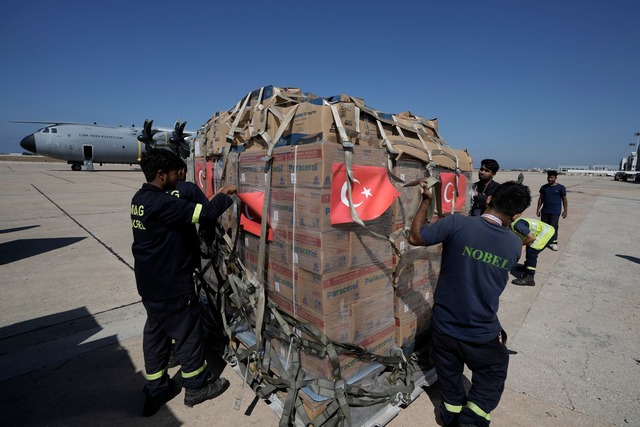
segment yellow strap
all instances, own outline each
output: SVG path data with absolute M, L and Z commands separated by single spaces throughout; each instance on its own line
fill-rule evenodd
M 207 365 L 206 359 L 202 366 L 196 370 L 191 372 L 188 372 L 182 371 L 182 378 L 187 379 L 195 377 L 201 373 L 206 369 Z
M 472 411 L 477 415 L 489 421 L 491 420 L 491 418 L 490 414 L 484 411 L 478 406 L 475 403 L 471 402 L 467 402 L 466 407 Z

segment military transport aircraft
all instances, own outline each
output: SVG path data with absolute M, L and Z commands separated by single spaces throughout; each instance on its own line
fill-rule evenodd
M 142 152 L 153 147 L 158 147 L 170 149 L 185 158 L 189 155 L 190 141 L 196 132 L 184 131 L 186 122 L 176 121 L 174 129 L 152 128 L 153 121 L 146 120 L 142 129 L 132 126 L 131 128 L 61 122 L 12 121 L 16 123 L 36 123 L 48 125 L 22 139 L 20 144 L 24 149 L 36 154 L 63 160 L 70 164 L 73 171 L 80 171 L 83 164 L 86 170 L 93 170 L 93 163 L 100 163 L 134 164 L 139 162 Z

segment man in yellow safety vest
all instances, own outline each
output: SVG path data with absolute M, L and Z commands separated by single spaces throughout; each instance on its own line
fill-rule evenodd
M 535 286 L 534 276 L 536 270 L 538 254 L 544 249 L 555 234 L 555 228 L 552 226 L 537 219 L 525 218 L 520 217 L 510 225 L 512 230 L 519 236 L 526 247 L 526 257 L 524 266 L 520 269 L 523 273 L 522 277 L 515 279 L 510 283 L 521 286 Z

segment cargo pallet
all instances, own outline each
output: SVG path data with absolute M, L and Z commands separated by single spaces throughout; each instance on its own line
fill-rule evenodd
M 389 401 L 365 407 L 350 407 L 351 417 L 351 426 L 358 427 L 379 427 L 387 425 L 405 408 L 409 405 L 421 394 L 425 392 L 425 388 L 434 384 L 437 379 L 436 370 L 432 367 L 424 370 L 417 370 L 411 378 L 415 389 L 409 394 L 390 397 Z M 303 387 L 302 390 L 305 409 L 308 414 L 326 406 L 327 397 L 319 395 L 308 387 Z M 277 416 L 282 419 L 284 413 L 286 396 L 277 393 L 261 398 Z M 381 364 L 374 363 L 371 367 L 346 380 L 347 383 L 356 383 L 360 380 L 384 369 Z M 255 334 L 246 330 L 235 337 L 246 346 L 250 347 L 255 344 Z M 232 368 L 240 378 L 245 378 L 239 364 L 235 363 Z M 300 417 L 296 417 L 293 425 L 301 427 L 308 426 Z M 239 409 L 240 400 L 242 396 L 236 399 L 236 409 Z
M 238 303 L 240 296 L 247 297 L 246 285 L 252 292 L 251 284 L 235 279 L 227 279 L 222 287 L 213 286 L 200 274 L 200 291 L 205 309 L 205 329 L 219 328 L 221 322 L 229 341 L 224 358 L 243 380 L 242 390 L 236 398 L 235 409 L 239 409 L 248 385 L 258 398 L 262 399 L 281 420 L 280 426 L 338 425 L 357 426 L 384 426 L 437 380 L 435 370 L 428 361 L 428 347 L 424 334 L 406 348 L 394 347 L 395 356 L 377 356 L 351 344 L 346 344 L 361 357 L 369 361 L 354 373 L 343 379 L 312 378 L 299 369 L 305 380 L 295 381 L 302 386 L 292 388 L 288 379 L 279 377 L 278 372 L 292 372 L 291 348 L 286 356 L 273 350 L 270 337 L 277 340 L 268 324 L 264 328 L 262 336 L 262 346 L 256 341 L 255 325 L 248 320 L 253 316 L 236 316 L 240 312 L 248 313 L 252 310 L 235 310 L 235 320 L 227 323 L 228 316 L 225 311 L 210 307 L 227 306 L 229 301 L 224 302 L 232 287 L 234 295 L 231 299 Z M 272 318 L 282 316 L 272 304 L 268 304 L 265 317 Z M 357 406 L 348 405 L 346 395 L 354 392 L 355 387 Z M 325 345 L 329 344 L 339 347 L 343 344 L 324 341 Z M 237 285 L 233 287 L 225 285 L 235 280 Z M 305 346 L 313 348 L 313 343 L 309 342 Z M 300 329 L 295 328 L 297 334 L 301 334 Z M 395 363 L 395 369 L 387 369 Z M 421 347 L 415 352 L 416 344 Z

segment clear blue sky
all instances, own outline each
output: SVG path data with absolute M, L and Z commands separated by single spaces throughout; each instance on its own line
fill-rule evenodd
M 482 157 L 496 158 L 504 168 L 554 167 L 558 165 L 616 164 L 633 149 L 634 133 L 640 131 L 640 0 L 590 0 L 410 1 L 406 2 L 330 0 L 316 1 L 123 1 L 93 2 L 70 0 L 62 2 L 42 1 L 8 2 L 0 16 L 0 152 L 20 152 L 19 140 L 41 126 L 12 123 L 8 120 L 68 121 L 131 126 L 152 117 L 157 125 L 170 127 L 178 119 L 188 121 L 187 129 L 198 129 L 214 112 L 228 109 L 250 91 L 266 85 L 291 86 L 325 97 L 343 93 L 363 98 L 370 107 L 390 113 L 407 112 L 439 120 L 441 134 L 453 148 L 468 148 L 478 166 Z

